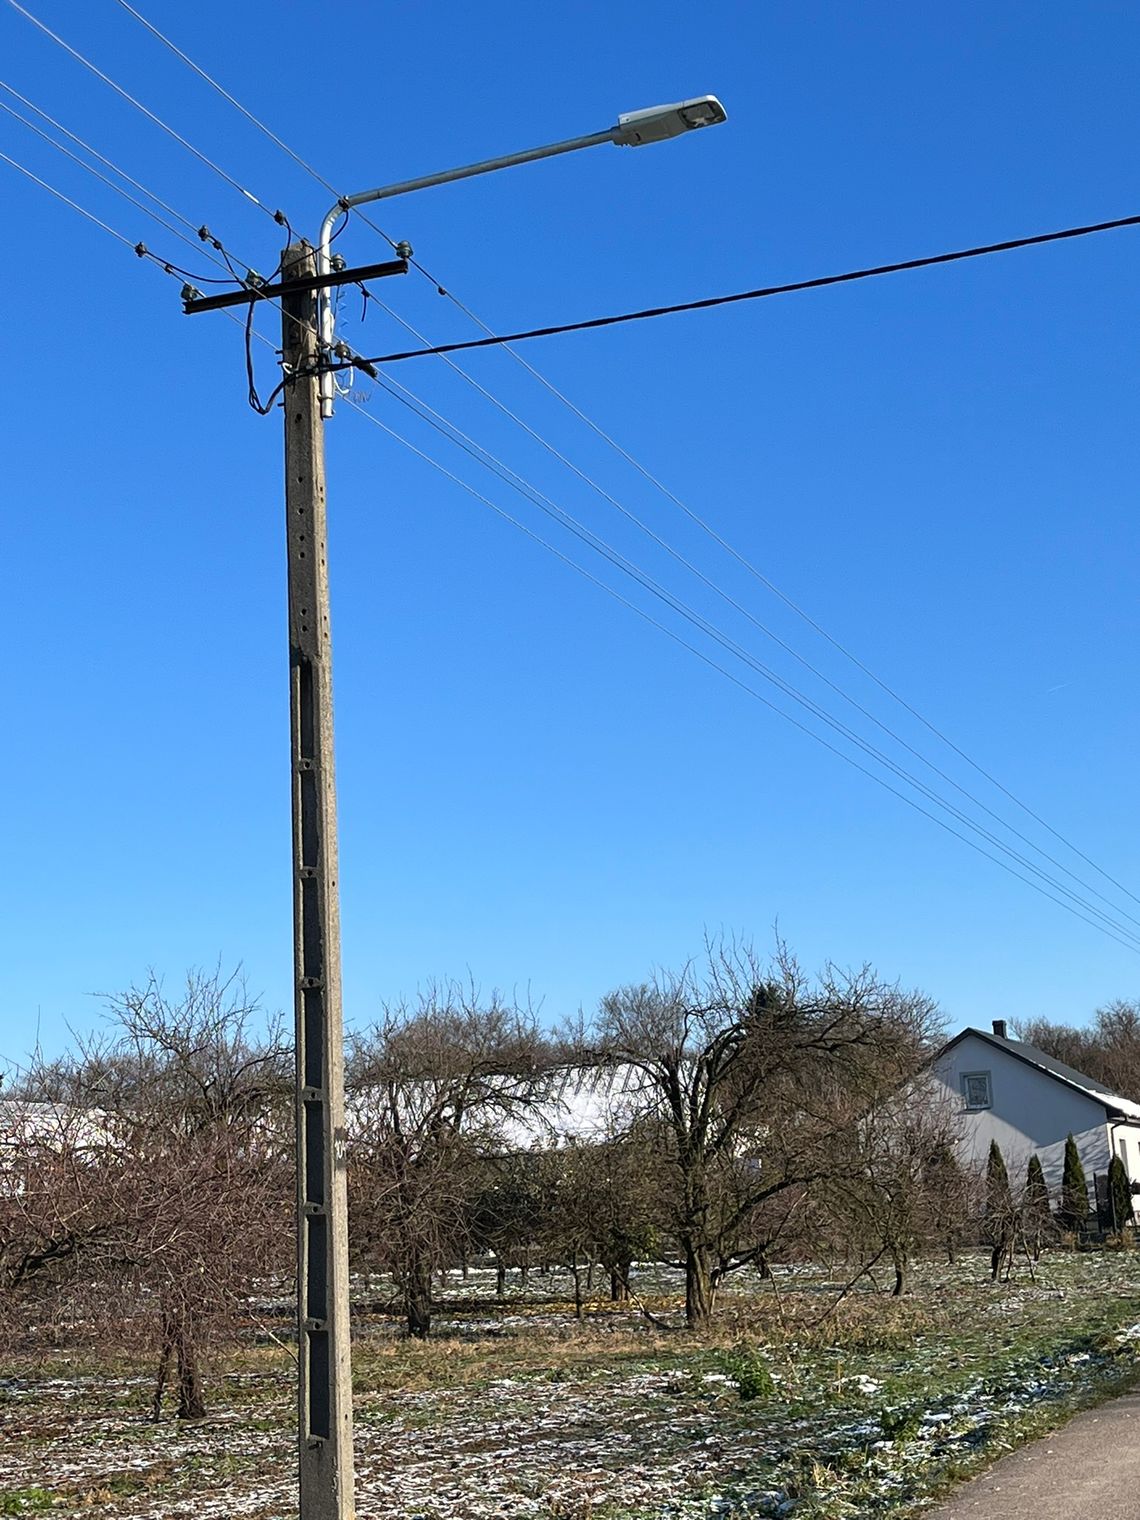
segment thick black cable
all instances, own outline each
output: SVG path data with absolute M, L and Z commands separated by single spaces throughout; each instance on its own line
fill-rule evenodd
M 950 263 L 1140 225 L 1140 214 L 1127 217 L 912 259 L 803 280 L 569 323 L 559 324 L 477 339 L 371 356 L 369 362 L 379 364 L 485 348 L 537 338 L 596 329 L 669 315 L 708 309 L 786 294 L 811 290 Z

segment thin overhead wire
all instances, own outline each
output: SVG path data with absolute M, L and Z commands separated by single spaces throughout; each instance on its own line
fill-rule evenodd
M 189 55 L 136 8 L 125 0 L 116 0 L 120 7 L 134 18 L 151 35 L 181 61 L 281 150 L 300 168 L 324 188 L 339 202 L 344 193 L 326 178 Z M 395 251 L 398 243 L 358 208 L 354 208 L 356 215 Z
M 990 770 L 975 759 L 845 645 L 729 541 L 710 522 L 688 504 L 515 349 L 508 346 L 504 350 L 542 386 L 690 520 L 759 583 L 843 657 L 981 777 L 1111 885 L 1140 905 L 1140 897 L 1112 875 L 1000 781 Z M 449 291 L 449 298 L 478 326 L 489 333 L 488 324 Z M 461 375 L 466 372 L 454 365 Z
M 79 136 L 50 115 L 4 80 L 0 80 L 0 88 L 18 101 L 96 160 L 152 201 L 164 211 L 192 232 L 197 234 L 197 226 L 174 208 Z M 24 118 L 18 117 L 34 130 L 40 130 Z M 19 114 L 6 107 L 13 116 Z
M 128 237 L 114 228 L 90 211 L 8 155 L 0 150 L 0 159 L 63 203 L 134 252 L 137 245 Z
M 246 199 L 274 221 L 283 222 L 283 213 L 272 211 L 247 188 L 119 84 L 95 64 L 16 0 L 6 0 L 7 4 L 25 18 L 43 34 L 102 81 L 124 100 L 146 117 Z
M 486 342 L 502 346 L 543 387 L 669 500 L 761 584 L 927 730 L 1026 815 L 1118 891 L 1140 905 L 1140 898 L 1015 794 L 877 674 L 774 583 L 700 515 L 693 510 L 554 385 L 505 339 L 495 334 L 479 316 L 413 257 L 410 263 L 485 334 Z M 723 304 L 845 283 L 954 262 L 1140 225 L 1140 216 L 1132 216 L 902 261 L 711 299 L 710 304 Z M 334 195 L 339 195 L 333 185 L 126 0 L 116 0 L 131 15 L 305 171 Z M 396 247 L 391 237 L 357 207 L 356 214 L 391 247 Z M 426 352 L 443 355 L 457 350 L 449 346 L 430 345 L 418 334 Z M 631 320 L 666 312 L 665 307 L 619 318 Z M 703 302 L 668 309 L 703 309 Z M 940 777 L 946 774 L 919 755 Z M 457 372 L 476 385 L 465 371 L 454 365 Z M 1003 823 L 1018 838 L 1027 836 Z M 1033 845 L 1046 858 L 1053 862 L 1053 856 Z
M 1026 876 L 899 790 L 877 773 L 867 768 L 772 701 L 721 663 L 573 559 L 357 402 L 348 398 L 346 404 L 405 448 L 621 605 L 813 740 L 966 845 L 1055 904 L 1134 953 L 1140 953 L 1135 944 L 1056 896 L 1031 878 Z
M 402 396 L 381 379 L 380 387 L 520 494 L 698 630 L 741 661 L 809 713 L 948 814 L 1118 932 L 1139 939 L 1135 932 L 1071 889 L 988 830 L 777 673 L 603 539 L 527 480 L 405 387 Z M 1125 919 L 1132 916 L 1112 905 Z
M 9 155 L 0 150 L 0 159 L 62 203 L 127 247 L 135 256 L 149 261 L 165 274 L 175 278 L 184 277 L 186 273 L 140 242 L 134 241 Z M 241 325 L 232 312 L 224 311 L 220 313 Z M 213 260 L 222 267 L 220 260 Z M 206 252 L 205 257 L 214 257 Z
M 201 242 L 197 237 L 193 239 L 109 177 L 66 147 L 6 103 L 0 100 L 0 110 L 17 120 L 60 153 L 72 161 L 176 237 L 207 259 L 211 259 L 221 268 L 227 267 L 201 246 Z M 229 271 L 225 280 L 213 280 L 189 272 L 173 265 L 168 265 L 172 271 L 192 280 L 199 280 L 203 283 L 231 284 L 235 277 Z M 131 182 L 157 204 L 162 206 L 185 225 L 193 227 L 191 223 L 132 178 Z M 122 172 L 108 160 L 97 154 L 102 162 L 106 163 L 117 173 Z M 134 244 L 136 253 L 141 248 L 144 254 L 149 253 L 144 244 Z M 86 148 L 81 140 L 68 133 L 76 141 Z
M 301 168 L 330 192 L 335 198 L 339 198 L 339 192 L 310 164 L 298 154 L 263 122 L 258 118 L 193 59 L 126 0 L 116 0 L 120 7 L 127 12 L 161 43 L 222 97 Z
M 443 362 L 491 404 L 693 576 L 850 706 L 938 777 L 1030 849 L 1140 928 L 1140 920 L 1114 903 L 1112 899 L 1009 822 L 994 809 L 950 775 L 804 656 L 669 542 L 651 526 L 568 458 L 565 454 L 453 360 L 443 354 Z M 414 327 L 385 303 L 374 297 L 379 305 L 409 331 L 416 332 Z M 419 401 L 390 375 L 386 382 Z

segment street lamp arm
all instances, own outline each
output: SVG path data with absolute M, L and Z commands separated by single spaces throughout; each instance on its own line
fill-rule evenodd
M 546 158 L 616 141 L 614 129 L 578 137 L 418 178 L 360 192 L 339 199 L 329 210 L 322 223 L 318 247 L 318 272 L 326 276 L 330 268 L 330 249 L 332 230 L 337 220 L 344 212 L 359 206 Z M 327 345 L 332 336 L 331 305 L 326 298 L 321 300 L 322 336 Z
M 617 127 L 606 131 L 582 136 L 414 179 L 364 191 L 341 198 L 329 209 L 322 223 L 318 245 L 317 269 L 320 275 L 328 275 L 331 266 L 330 251 L 333 226 L 342 214 L 356 207 L 424 189 L 619 140 Z M 323 349 L 327 352 L 333 340 L 333 306 L 325 291 L 319 301 L 319 323 Z M 332 376 L 326 373 L 321 379 L 322 415 L 327 417 L 332 415 L 333 387 Z
M 334 219 L 342 211 L 361 205 L 547 158 L 614 141 L 613 128 L 602 132 L 578 137 L 414 179 L 358 193 L 341 199 L 328 215 Z

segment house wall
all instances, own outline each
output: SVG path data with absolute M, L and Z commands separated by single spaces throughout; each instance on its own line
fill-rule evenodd
M 1140 1124 L 1134 1122 L 1114 1121 L 1110 1125 L 1114 1149 L 1124 1163 L 1130 1182 L 1140 1185 Z M 1140 1196 L 1133 1195 L 1133 1222 L 1140 1222 Z
M 958 1105 L 960 1132 L 959 1152 L 964 1163 L 985 1163 L 992 1140 L 998 1142 L 1014 1188 L 1023 1185 L 1029 1157 L 1035 1152 L 1039 1155 L 1053 1205 L 1059 1202 L 1066 1137 L 1072 1132 L 1084 1167 L 1092 1204 L 1094 1172 L 1106 1172 L 1112 1151 L 1106 1107 L 987 1041 L 969 1034 L 934 1062 L 933 1073 Z M 966 1072 L 990 1074 L 992 1107 L 982 1110 L 965 1110 L 961 1081 Z M 1126 1146 L 1130 1176 L 1140 1176 L 1139 1128 L 1119 1125 L 1118 1135 L 1130 1131 L 1133 1143 Z

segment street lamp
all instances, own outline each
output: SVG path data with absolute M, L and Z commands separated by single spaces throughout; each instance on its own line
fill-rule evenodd
M 335 387 L 327 363 L 333 339 L 330 243 L 334 221 L 354 206 L 607 142 L 636 148 L 726 120 L 726 112 L 714 96 L 623 114 L 610 130 L 341 198 L 325 217 L 316 252 L 304 241 L 291 244 L 282 257 L 282 344 L 290 668 L 296 1048 L 298 1439 L 300 1520 L 354 1520 L 342 1013 L 340 981 L 339 905 L 323 422 L 331 414 Z
M 331 270 L 330 245 L 333 226 L 340 216 L 354 207 L 514 166 L 607 143 L 635 147 L 668 140 L 694 130 L 724 122 L 727 114 L 717 97 L 708 95 L 619 115 L 616 125 L 606 130 L 402 182 L 340 198 L 329 211 L 322 224 L 317 255 L 317 273 L 326 277 Z M 319 298 L 321 344 L 325 356 L 331 351 L 334 333 L 333 304 L 327 288 Z M 334 383 L 331 371 L 321 376 L 321 418 L 333 416 Z

